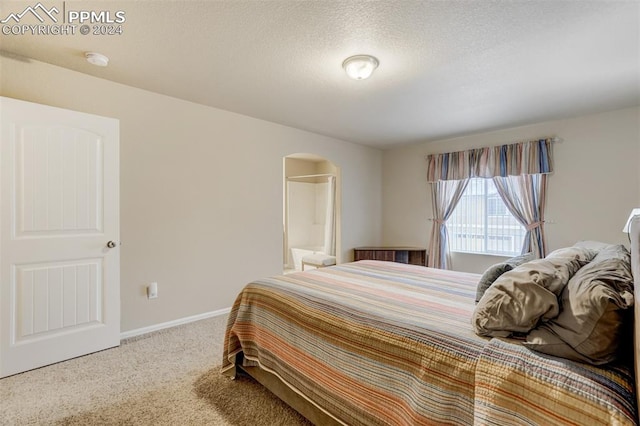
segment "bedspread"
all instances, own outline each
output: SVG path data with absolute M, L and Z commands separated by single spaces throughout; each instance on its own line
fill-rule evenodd
M 511 424 L 554 424 L 526 422 L 530 410 L 537 411 L 542 402 L 528 399 L 528 390 L 517 400 L 514 389 L 539 375 L 539 367 L 534 364 L 541 356 L 507 342 L 494 343 L 473 333 L 470 321 L 474 307 L 477 275 L 388 262 L 362 261 L 321 269 L 262 279 L 248 284 L 238 297 L 230 313 L 226 334 L 222 369 L 225 374 L 234 375 L 236 355 L 242 352 L 244 365 L 257 366 L 275 374 L 292 389 L 339 421 L 349 425 L 406 425 L 429 424 L 456 425 L 491 424 L 493 418 L 511 418 Z M 501 343 L 518 349 L 510 353 L 517 359 L 522 349 L 531 355 L 526 371 L 514 370 L 510 360 L 503 358 L 506 352 L 493 346 Z M 621 424 L 633 424 L 625 416 L 625 399 L 616 393 L 611 404 Z M 534 390 L 544 393 L 564 387 L 561 381 L 545 388 L 533 385 Z M 520 374 L 519 380 L 511 381 L 510 374 Z M 588 387 L 579 387 L 578 392 L 592 392 Z M 568 408 L 562 415 L 574 415 Z M 607 417 L 612 407 L 605 407 Z
M 476 381 L 475 424 L 496 426 L 521 424 L 532 425 L 635 425 L 635 399 L 632 369 L 619 365 L 604 369 L 590 365 L 539 354 L 531 351 L 525 347 L 493 338 L 483 349 L 476 368 Z

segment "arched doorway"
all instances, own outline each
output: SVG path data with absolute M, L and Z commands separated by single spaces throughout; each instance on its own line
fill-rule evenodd
M 304 255 L 315 253 L 320 253 L 336 257 L 337 264 L 340 260 L 340 245 L 339 241 L 340 231 L 340 171 L 337 166 L 325 158 L 312 154 L 305 154 L 299 153 L 286 156 L 283 162 L 284 190 L 283 223 L 284 228 L 283 249 L 283 271 L 287 273 L 301 270 L 301 260 Z

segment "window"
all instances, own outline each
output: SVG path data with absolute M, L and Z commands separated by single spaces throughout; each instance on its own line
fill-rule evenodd
M 524 242 L 525 229 L 513 216 L 509 211 L 499 195 L 491 179 L 473 178 L 469 183 L 460 201 L 447 223 L 451 251 L 513 256 L 520 254 Z
M 499 195 L 497 193 L 494 195 L 488 195 L 486 201 L 487 199 L 487 216 L 509 216 L 512 214 L 507 210 L 506 206 Z M 493 182 L 491 182 L 491 186 L 493 186 Z

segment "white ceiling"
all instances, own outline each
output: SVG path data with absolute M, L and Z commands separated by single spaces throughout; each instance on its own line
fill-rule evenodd
M 395 144 L 427 141 L 640 104 L 640 1 L 287 1 L 75 1 L 43 1 L 44 6 L 69 10 L 124 11 L 126 16 L 122 35 L 24 36 L 0 35 L 0 48 L 7 54 L 20 55 L 147 90 L 371 146 L 386 148 Z M 347 56 L 364 53 L 376 56 L 381 63 L 371 79 L 362 81 L 349 80 L 340 65 Z M 83 58 L 84 51 L 97 51 L 111 58 L 107 69 L 89 65 Z M 0 19 L 36 3 L 4 1 L 0 3 Z

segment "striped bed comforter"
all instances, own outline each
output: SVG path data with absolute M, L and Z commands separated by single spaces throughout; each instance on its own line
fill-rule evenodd
M 478 275 L 387 262 L 361 261 L 316 270 L 262 279 L 248 284 L 238 297 L 230 313 L 226 332 L 222 372 L 234 375 L 236 355 L 242 352 L 246 366 L 258 366 L 277 375 L 284 383 L 339 421 L 349 425 L 405 425 L 428 424 L 466 425 L 509 424 L 545 425 L 591 425 L 636 424 L 633 368 L 618 366 L 606 370 L 534 353 L 511 341 L 483 338 L 474 334 L 470 324 Z

